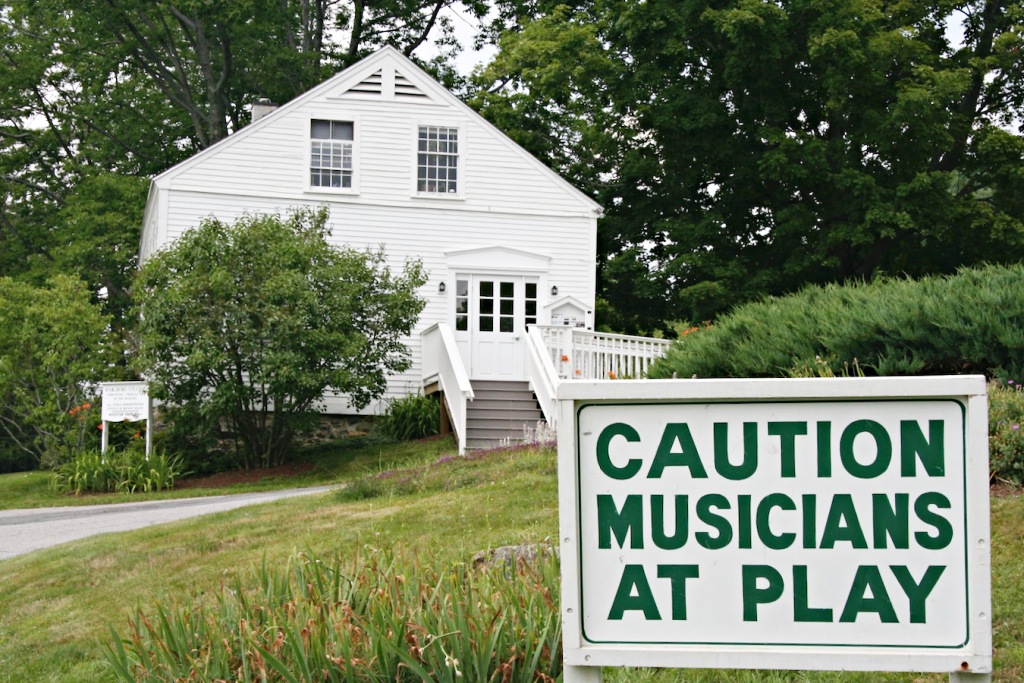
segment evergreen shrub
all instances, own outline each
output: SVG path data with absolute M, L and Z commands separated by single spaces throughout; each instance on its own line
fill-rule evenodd
M 682 337 L 649 372 L 651 378 L 680 377 L 782 377 L 806 374 L 807 367 L 821 370 L 824 363 L 838 377 L 854 364 L 867 375 L 918 375 L 983 373 L 992 376 L 1024 377 L 1024 264 L 964 269 L 952 276 L 911 279 L 882 279 L 866 283 L 809 287 L 788 297 L 770 298 L 738 307 L 713 325 Z

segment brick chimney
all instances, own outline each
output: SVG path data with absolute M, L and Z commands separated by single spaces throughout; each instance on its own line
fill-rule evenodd
M 251 107 L 251 120 L 253 123 L 276 110 L 279 105 L 275 104 L 268 98 L 259 98 Z

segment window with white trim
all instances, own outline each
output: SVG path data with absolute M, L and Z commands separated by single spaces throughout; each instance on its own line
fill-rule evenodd
M 352 122 L 320 120 L 311 120 L 310 133 L 310 186 L 315 187 L 351 189 L 353 185 L 353 160 L 354 126 Z
M 417 192 L 428 194 L 455 194 L 458 190 L 458 128 L 431 126 L 420 126 L 418 133 L 417 178 Z

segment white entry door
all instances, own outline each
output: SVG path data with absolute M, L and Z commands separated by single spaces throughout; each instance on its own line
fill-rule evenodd
M 534 276 L 508 275 L 474 275 L 457 275 L 456 285 L 454 329 L 463 360 L 468 367 L 470 379 L 525 380 L 525 337 L 527 325 L 536 324 L 538 307 L 538 279 Z

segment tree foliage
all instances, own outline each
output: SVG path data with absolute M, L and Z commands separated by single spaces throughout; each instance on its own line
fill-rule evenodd
M 152 395 L 205 420 L 223 424 L 235 442 L 240 465 L 258 466 L 277 464 L 287 452 L 295 432 L 309 425 L 327 388 L 345 394 L 354 408 L 362 408 L 384 392 L 388 375 L 408 368 L 409 360 L 403 337 L 409 334 L 424 304 L 415 291 L 426 281 L 419 263 L 407 263 L 401 273 L 392 273 L 382 251 L 364 253 L 327 244 L 327 212 L 323 210 L 280 216 L 246 216 L 230 225 L 211 218 L 145 263 L 136 282 L 135 294 L 140 321 L 139 369 L 153 381 Z
M 38 283 L 54 272 L 80 272 L 95 287 L 94 294 L 116 316 L 125 311 L 123 273 L 134 266 L 138 232 L 124 227 L 139 224 L 144 200 L 143 183 L 125 179 L 152 176 L 238 130 L 248 122 L 247 108 L 261 96 L 282 104 L 382 45 L 393 45 L 408 55 L 429 41 L 441 49 L 431 66 L 443 74 L 455 48 L 452 20 L 441 10 L 458 6 L 471 16 L 482 16 L 488 8 L 485 0 L 283 0 L 275 3 L 250 0 L 11 0 L 0 5 L 0 272 Z M 94 216 L 82 209 L 102 196 L 108 203 Z M 100 245 L 102 258 L 86 255 L 93 245 Z
M 1024 256 L 1024 143 L 1019 127 L 1024 111 L 1024 6 L 1015 0 L 971 0 L 964 2 L 857 0 L 843 2 L 731 0 L 710 4 L 693 0 L 591 0 L 566 6 L 538 1 L 528 14 L 505 14 L 507 23 L 522 30 L 504 35 L 499 56 L 479 77 L 487 114 L 511 129 L 560 171 L 594 164 L 586 186 L 607 208 L 600 239 L 602 290 L 630 329 L 650 329 L 666 319 L 706 320 L 744 299 L 790 291 L 804 284 L 896 274 L 919 275 L 952 271 L 965 264 L 1014 261 Z M 582 128 L 568 137 L 543 118 L 559 108 L 588 112 L 570 125 Z M 642 303 L 630 301 L 637 278 L 650 281 Z M 562 151 L 552 154 L 539 131 L 549 131 Z M 958 24 L 963 28 L 962 45 L 946 29 Z M 566 36 L 588 35 L 566 50 Z
M 90 418 L 99 380 L 111 379 L 110 370 L 117 352 L 117 344 L 108 344 L 109 317 L 90 301 L 90 294 L 83 282 L 68 276 L 55 276 L 41 288 L 7 278 L 0 278 L 0 429 L 6 448 L 28 454 L 37 465 L 52 466 L 98 443 L 97 421 Z

